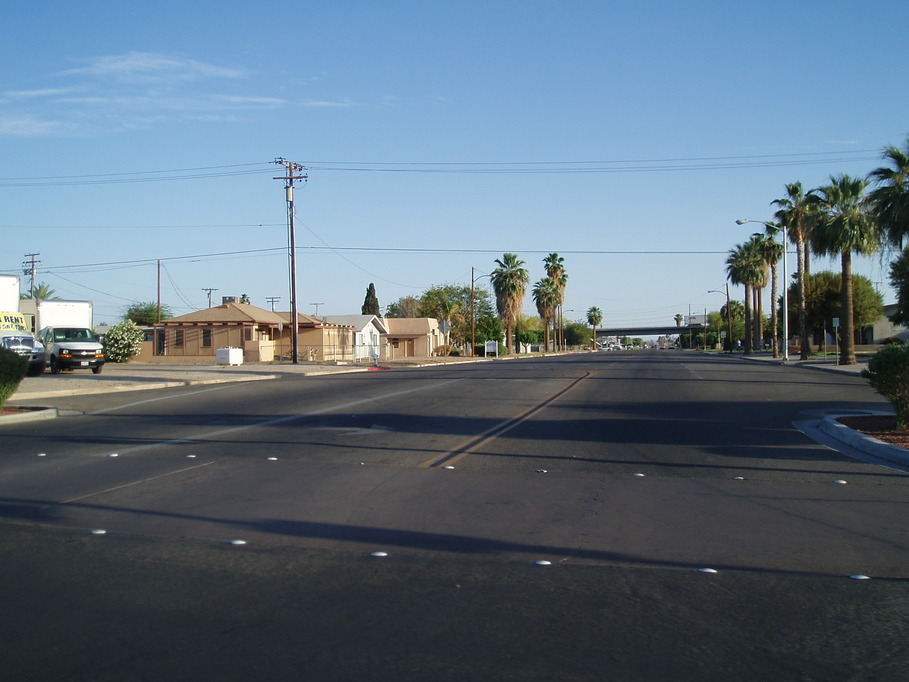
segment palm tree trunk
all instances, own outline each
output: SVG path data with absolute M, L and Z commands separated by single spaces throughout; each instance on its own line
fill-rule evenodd
M 810 357 L 810 341 L 807 322 L 806 295 L 806 260 L 807 244 L 802 237 L 797 242 L 797 290 L 798 322 L 800 341 L 800 359 L 804 361 Z
M 846 365 L 856 364 L 854 337 L 853 295 L 851 258 L 851 251 L 842 251 L 841 261 L 842 265 L 842 301 L 840 326 L 841 336 L 841 348 L 840 365 Z
M 755 286 L 752 288 L 754 299 L 753 309 L 754 347 L 755 352 L 759 352 L 763 349 L 762 328 L 762 291 L 761 287 Z
M 752 321 L 751 300 L 752 296 L 751 285 L 747 284 L 744 285 L 745 289 L 744 302 L 745 312 L 744 347 L 744 352 L 747 356 L 752 353 L 752 333 L 753 335 Z

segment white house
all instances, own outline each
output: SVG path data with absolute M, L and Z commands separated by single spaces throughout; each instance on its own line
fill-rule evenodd
M 353 354 L 354 361 L 371 360 L 382 356 L 382 338 L 388 331 L 383 321 L 375 315 L 347 315 L 345 316 L 328 316 L 323 319 L 333 324 L 354 327 Z

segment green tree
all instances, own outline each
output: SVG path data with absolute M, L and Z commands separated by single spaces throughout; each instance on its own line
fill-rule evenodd
M 419 317 L 418 311 L 420 306 L 420 299 L 413 296 L 405 296 L 392 303 L 387 306 L 386 317 L 397 318 L 414 318 Z
M 678 313 L 673 318 L 675 322 L 677 327 L 681 327 L 681 325 L 684 320 L 684 316 L 682 314 Z
M 766 231 L 763 235 L 759 234 L 754 235 L 755 247 L 764 263 L 765 269 L 769 267 L 771 275 L 771 303 L 770 336 L 773 341 L 773 358 L 780 357 L 778 342 L 777 344 L 779 326 L 777 316 L 778 308 L 776 304 L 778 288 L 777 265 L 783 253 L 783 245 L 773 239 L 780 228 L 771 223 L 766 225 Z M 783 343 L 788 343 L 788 339 L 783 339 Z
M 745 320 L 745 315 L 743 303 L 737 300 L 730 300 L 728 304 L 721 307 L 720 314 L 724 324 L 724 328 L 728 331 L 731 327 L 730 336 L 727 340 L 727 349 L 731 350 L 735 348 L 735 340 L 744 338 Z
M 158 303 L 153 302 L 140 302 L 132 303 L 126 310 L 123 315 L 124 319 L 129 320 L 140 326 L 151 326 L 156 324 L 159 320 Z M 160 308 L 160 320 L 168 319 L 173 316 L 168 305 L 162 305 Z
M 469 285 L 457 284 L 444 284 L 431 286 L 421 296 L 415 313 L 410 317 L 431 317 L 442 320 L 447 316 L 444 312 L 447 306 L 456 305 L 457 309 L 448 317 L 451 328 L 449 334 L 451 343 L 460 347 L 468 343 L 471 337 L 471 291 Z M 484 290 L 475 290 L 473 298 L 474 326 L 481 317 L 495 313 L 488 293 Z
M 909 251 L 904 251 L 889 265 L 889 281 L 897 293 L 897 310 L 891 315 L 891 319 L 894 323 L 903 324 L 909 323 Z
M 909 234 L 909 136 L 907 136 L 906 149 L 902 150 L 895 146 L 885 148 L 883 158 L 891 164 L 874 169 L 869 175 L 869 180 L 877 186 L 867 195 L 871 210 L 890 243 L 902 249 Z
M 506 330 L 506 346 L 511 353 L 514 349 L 513 338 L 514 327 L 520 316 L 529 275 L 524 267 L 524 261 L 520 260 L 516 254 L 510 253 L 504 253 L 502 260 L 496 258 L 495 262 L 498 266 L 491 274 L 492 287 L 495 293 L 497 310 Z
M 842 310 L 841 304 L 842 274 L 828 271 L 823 271 L 808 276 L 805 283 L 806 293 L 806 321 L 808 332 L 820 334 L 824 331 L 832 331 L 832 318 L 841 318 Z M 883 298 L 868 278 L 861 275 L 853 275 L 853 316 L 855 328 L 859 330 L 873 326 L 883 313 Z M 789 305 L 791 314 L 795 313 L 797 304 L 794 291 L 798 284 L 794 282 L 790 287 Z
M 50 300 L 59 300 L 54 289 L 42 281 L 27 294 L 21 294 L 19 299 Z
M 753 319 L 758 319 L 757 315 L 752 316 L 753 287 L 761 280 L 761 269 L 758 256 L 755 251 L 753 242 L 747 242 L 737 245 L 729 254 L 726 261 L 726 273 L 731 283 L 743 286 L 745 290 L 744 301 L 744 329 L 743 344 L 745 354 L 751 354 L 753 350 L 754 328 Z
M 907 137 L 906 150 L 901 150 L 893 145 L 884 151 L 884 158 L 891 165 L 877 168 L 869 174 L 869 180 L 877 186 L 868 195 L 871 210 L 888 241 L 903 251 L 890 266 L 890 281 L 897 293 L 897 309 L 892 318 L 894 322 L 903 323 L 909 322 L 909 249 L 905 249 L 909 235 L 909 137 Z
M 543 341 L 546 352 L 550 350 L 550 325 L 557 313 L 558 307 L 561 301 L 561 294 L 558 285 L 555 280 L 547 276 L 538 281 L 534 286 L 532 293 L 533 299 L 543 324 Z
M 800 360 L 807 360 L 810 353 L 810 341 L 808 333 L 805 303 L 805 283 L 808 272 L 809 253 L 808 242 L 809 233 L 812 223 L 812 206 L 805 196 L 800 182 L 786 184 L 786 196 L 776 200 L 771 203 L 779 207 L 774 216 L 777 223 L 786 227 L 788 239 L 796 245 L 797 267 L 797 282 L 796 293 L 798 328 L 800 339 Z M 789 283 L 784 281 L 784 286 L 788 287 Z
M 15 393 L 22 380 L 26 375 L 29 365 L 28 358 L 0 346 L 0 407 Z
M 563 326 L 563 308 L 565 293 L 568 277 L 564 267 L 564 259 L 556 253 L 551 253 L 543 259 L 543 261 L 547 277 L 553 280 L 559 293 L 559 299 L 553 321 L 557 325 L 560 330 Z M 561 348 L 561 339 L 557 338 Z
M 138 354 L 140 350 L 140 344 L 144 339 L 144 332 L 131 320 L 126 320 L 110 328 L 104 339 L 105 355 L 108 361 L 118 363 L 127 362 Z
M 818 221 L 812 232 L 812 244 L 816 252 L 826 255 L 840 255 L 842 272 L 841 290 L 840 341 L 840 364 L 856 364 L 854 341 L 852 253 L 871 254 L 879 250 L 881 243 L 881 233 L 869 210 L 864 194 L 868 181 L 842 174 L 830 179 L 830 184 L 811 191 L 809 195 L 818 210 Z
M 587 344 L 591 335 L 591 329 L 584 321 L 570 321 L 565 324 L 565 343 L 566 347 L 580 347 Z
M 363 304 L 361 308 L 361 314 L 366 315 L 370 315 L 381 316 L 381 311 L 374 284 L 370 283 L 368 286 Z
M 244 293 L 240 295 L 239 302 L 239 303 L 244 304 L 251 304 L 250 299 L 248 295 Z
M 603 322 L 603 314 L 600 308 L 594 306 L 587 309 L 586 316 L 587 323 L 591 325 L 592 329 L 592 336 L 593 340 L 591 348 L 596 351 L 597 347 L 597 342 L 596 337 L 597 327 Z

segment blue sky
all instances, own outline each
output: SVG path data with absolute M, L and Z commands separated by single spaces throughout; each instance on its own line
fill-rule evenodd
M 842 172 L 862 176 L 879 164 L 883 146 L 904 144 L 909 130 L 909 92 L 905 85 L 909 4 L 887 0 L 872 3 L 772 2 L 340 2 L 327 3 L 159 2 L 16 3 L 5 9 L 0 88 L 0 273 L 19 274 L 26 254 L 39 253 L 38 277 L 64 298 L 94 300 L 97 322 L 116 322 L 130 302 L 155 300 L 161 259 L 161 298 L 177 315 L 207 305 L 207 296 L 247 294 L 255 305 L 289 309 L 286 207 L 276 156 L 307 165 L 309 180 L 296 191 L 299 311 L 323 314 L 358 313 L 370 281 L 384 305 L 442 283 L 469 283 L 472 270 L 487 274 L 506 250 L 520 254 L 534 282 L 544 276 L 542 260 L 551 251 L 563 256 L 568 277 L 566 316 L 578 320 L 594 304 L 603 310 L 607 324 L 666 324 L 675 314 L 719 309 L 726 255 L 760 225 L 735 226 L 736 217 L 769 220 L 786 183 L 800 180 L 807 190 Z M 855 270 L 870 277 L 891 302 L 886 259 L 859 259 Z M 839 266 L 817 259 L 814 271 Z M 529 294 L 524 311 L 536 314 Z

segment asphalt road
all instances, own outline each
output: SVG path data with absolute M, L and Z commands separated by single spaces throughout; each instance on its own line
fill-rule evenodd
M 854 460 L 812 441 L 792 425 L 827 413 L 887 407 L 861 378 L 684 353 L 653 352 L 590 355 L 182 388 L 61 398 L 49 401 L 70 417 L 4 427 L 0 433 L 0 604 L 0 660 L 11 679 L 572 680 L 909 680 L 909 659 L 903 635 L 909 615 L 909 536 L 906 531 L 907 474 Z

